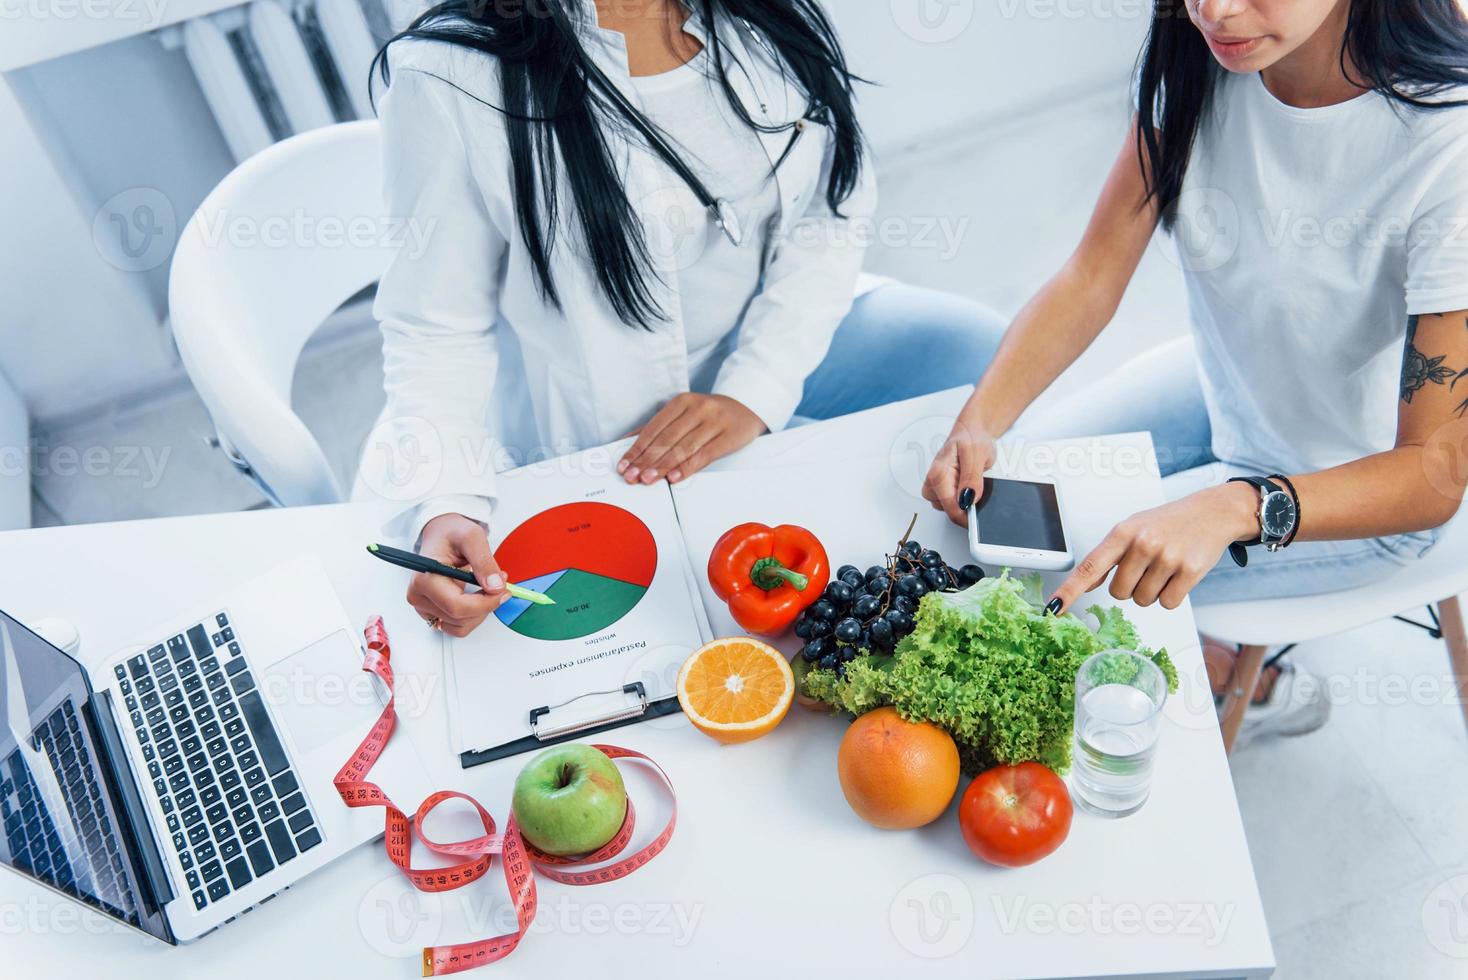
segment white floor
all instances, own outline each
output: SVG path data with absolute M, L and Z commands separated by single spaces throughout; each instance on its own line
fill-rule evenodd
M 1463 779 L 1467 738 L 1455 693 L 1445 685 L 1446 659 L 1441 643 L 1404 624 L 1386 623 L 1301 649 L 1298 660 L 1330 675 L 1340 698 L 1330 725 L 1311 737 L 1255 744 L 1236 757 L 1235 778 L 1283 979 L 1468 977 L 1468 898 L 1468 846 L 1468 780 Z M 1107 168 L 1123 141 L 1125 105 L 1108 96 L 884 160 L 883 215 L 896 235 L 874 249 L 871 268 L 912 282 L 964 293 L 1011 313 L 1055 270 L 1078 238 Z M 43 447 L 103 448 L 111 465 L 80 468 L 54 453 L 42 456 L 35 488 L 37 524 L 102 521 L 262 506 L 262 500 L 205 442 L 211 432 L 201 405 L 184 390 L 39 434 Z M 381 402 L 376 336 L 366 328 L 311 352 L 296 380 L 297 404 L 345 479 Z M 1078 363 L 1059 388 L 1109 370 L 1126 357 L 1184 329 L 1185 305 L 1177 271 L 1164 247 L 1153 247 L 1114 325 Z M 1402 699 L 1396 692 L 1416 678 L 1432 679 L 1432 689 Z M 932 230 L 956 236 L 957 248 L 949 251 Z

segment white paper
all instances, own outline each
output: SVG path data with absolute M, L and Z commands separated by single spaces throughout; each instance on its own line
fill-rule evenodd
M 629 486 L 605 465 L 586 465 L 587 459 L 615 459 L 617 454 L 596 451 L 499 475 L 496 518 L 490 536 L 498 560 L 513 582 L 552 595 L 558 605 L 537 607 L 510 601 L 470 637 L 445 642 L 445 675 L 450 684 L 451 727 L 458 752 L 484 751 L 531 735 L 530 711 L 545 706 L 554 710 L 542 723 L 551 728 L 596 718 L 636 702 L 619 694 L 582 698 L 597 692 L 620 692 L 628 683 L 643 682 L 649 702 L 675 696 L 676 675 L 684 660 L 711 635 L 667 484 Z

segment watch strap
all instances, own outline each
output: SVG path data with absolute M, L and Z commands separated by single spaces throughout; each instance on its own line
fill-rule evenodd
M 1284 492 L 1282 488 L 1268 479 L 1261 477 L 1243 476 L 1230 479 L 1228 483 L 1246 483 L 1261 491 L 1261 504 L 1263 494 L 1275 492 Z M 1263 529 L 1261 521 L 1261 533 L 1253 539 L 1239 543 L 1243 546 L 1257 546 L 1263 542 Z
M 1285 488 L 1274 482 L 1273 478 L 1258 477 L 1252 476 L 1242 476 L 1234 478 L 1227 482 L 1243 482 L 1255 486 L 1256 488 L 1266 492 L 1285 492 Z
M 1271 480 L 1267 480 L 1263 477 L 1236 477 L 1228 483 L 1245 483 L 1252 487 L 1260 492 L 1260 504 L 1264 503 L 1264 494 L 1273 493 L 1284 493 L 1283 487 Z M 1260 522 L 1260 534 L 1248 541 L 1236 541 L 1240 550 L 1264 543 L 1264 520 L 1261 515 Z M 1248 553 L 1242 556 L 1246 559 L 1239 562 L 1239 553 L 1230 548 L 1234 560 L 1239 563 L 1239 568 L 1243 568 L 1248 562 Z

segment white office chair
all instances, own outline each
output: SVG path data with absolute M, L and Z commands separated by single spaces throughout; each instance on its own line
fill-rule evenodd
M 379 128 L 374 120 L 320 128 L 280 142 L 242 163 L 205 200 L 183 231 L 171 268 L 169 299 L 173 332 L 187 372 L 212 417 L 221 449 L 278 506 L 336 503 L 344 498 L 321 447 L 291 407 L 291 386 L 296 363 L 309 336 L 344 302 L 378 280 L 392 257 L 383 204 Z
M 1269 648 L 1323 638 L 1425 608 L 1433 622 L 1422 625 L 1446 643 L 1457 694 L 1468 721 L 1468 716 L 1468 644 L 1458 595 L 1468 591 L 1468 513 L 1456 520 L 1428 555 L 1381 581 L 1365 587 L 1322 595 L 1198 606 L 1195 611 L 1198 628 L 1205 636 L 1239 645 L 1241 650 L 1223 710 L 1222 723 L 1225 747 L 1232 750 Z

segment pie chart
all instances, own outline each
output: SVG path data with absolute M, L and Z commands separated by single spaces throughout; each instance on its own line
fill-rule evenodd
M 510 581 L 549 596 L 557 604 L 543 607 L 514 597 L 500 606 L 495 615 L 506 627 L 528 638 L 549 641 L 575 640 L 610 628 L 635 608 L 650 587 L 657 567 L 657 545 L 649 528 L 638 518 L 623 508 L 599 502 L 576 502 L 546 510 L 521 523 L 500 544 L 495 558 Z

